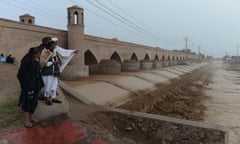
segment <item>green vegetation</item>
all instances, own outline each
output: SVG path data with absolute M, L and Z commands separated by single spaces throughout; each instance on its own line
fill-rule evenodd
M 98 130 L 98 134 L 102 136 L 104 138 L 111 141 L 117 140 L 113 137 L 113 135 L 107 131 L 103 130 L 99 131 Z
M 23 121 L 22 116 L 22 111 L 21 113 L 20 108 L 17 107 L 18 101 L 18 97 L 13 97 L 15 98 L 11 98 L 5 101 L 0 103 L 0 128 L 5 128 L 9 126 L 19 126 L 22 122 Z
M 123 138 L 124 143 L 129 144 L 143 144 L 139 142 L 135 142 L 134 140 L 126 138 Z

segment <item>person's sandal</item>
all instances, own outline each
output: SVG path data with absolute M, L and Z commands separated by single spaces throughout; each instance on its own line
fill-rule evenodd
M 32 125 L 33 124 L 37 124 L 41 122 L 40 121 L 34 118 L 31 120 Z
M 27 121 L 24 122 L 24 127 L 27 128 L 32 128 L 33 126 L 33 124 L 31 122 Z
M 63 102 L 57 99 L 52 99 L 52 102 L 57 103 L 61 103 Z

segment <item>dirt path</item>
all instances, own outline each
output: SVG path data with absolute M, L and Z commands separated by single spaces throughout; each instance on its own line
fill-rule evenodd
M 221 125 L 227 127 L 231 129 L 230 134 L 230 143 L 233 144 L 239 144 L 240 142 L 240 87 L 240 70 L 239 72 L 240 65 L 231 65 L 224 65 L 222 62 L 218 61 L 219 62 L 215 62 L 212 66 L 216 69 L 212 78 L 212 82 L 209 84 L 207 88 L 208 88 L 205 92 L 206 95 L 211 97 L 211 99 L 204 101 L 204 105 L 208 106 L 205 112 L 205 121 L 207 122 L 216 124 Z

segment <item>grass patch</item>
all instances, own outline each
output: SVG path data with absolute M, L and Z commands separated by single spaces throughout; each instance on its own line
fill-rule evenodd
M 19 107 L 17 106 L 18 102 L 18 97 L 13 97 L 15 98 L 11 98 L 0 103 L 0 128 L 5 128 L 9 126 L 16 125 L 14 126 L 19 126 L 22 122 L 23 121 L 22 117 L 22 113 Z

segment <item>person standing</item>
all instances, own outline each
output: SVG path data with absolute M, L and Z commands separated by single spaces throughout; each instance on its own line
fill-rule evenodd
M 40 122 L 32 116 L 36 109 L 38 104 L 38 95 L 40 90 L 43 86 L 43 82 L 41 77 L 39 61 L 40 56 L 40 52 L 39 48 L 35 47 L 32 48 L 30 48 L 28 53 L 22 58 L 20 68 L 19 68 L 17 76 L 20 83 L 21 89 L 21 94 L 19 100 L 19 104 L 24 112 L 25 121 L 24 122 L 24 127 L 29 128 L 33 127 L 33 123 Z
M 61 101 L 56 98 L 57 93 L 58 79 L 59 74 L 60 74 L 58 65 L 59 63 L 55 49 L 57 45 L 57 39 L 51 38 L 51 40 L 47 43 L 46 48 L 43 49 L 41 53 L 40 60 L 40 64 L 42 77 L 44 82 L 44 87 L 43 89 L 44 93 L 44 97 L 46 97 L 47 98 L 46 103 L 48 105 L 52 105 L 52 102 L 57 103 L 62 103 Z
M 42 38 L 42 42 L 38 47 L 40 50 L 41 53 L 43 49 L 46 48 L 46 47 L 48 43 L 51 39 L 51 37 L 47 36 Z M 40 90 L 39 97 L 38 99 L 44 101 L 48 100 L 47 99 L 44 95 L 44 88 L 43 88 Z

